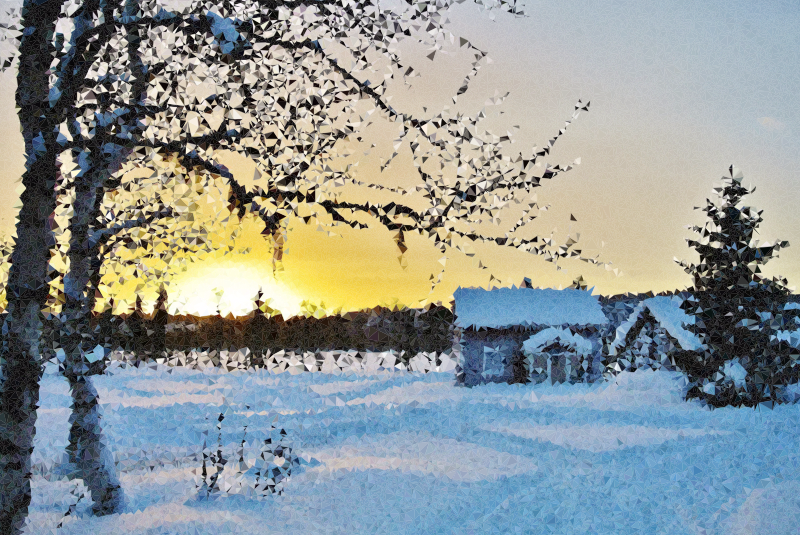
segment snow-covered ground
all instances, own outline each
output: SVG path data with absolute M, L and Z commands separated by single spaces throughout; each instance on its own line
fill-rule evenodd
M 682 401 L 682 375 L 642 370 L 620 375 L 615 382 L 586 385 L 484 385 L 469 389 L 455 386 L 453 372 L 420 374 L 402 371 L 375 371 L 356 374 L 233 372 L 162 367 L 117 369 L 95 379 L 105 411 L 104 429 L 115 456 L 127 500 L 125 513 L 98 518 L 87 515 L 86 498 L 58 532 L 66 534 L 223 534 L 227 533 L 356 534 L 486 534 L 493 533 L 668 534 L 800 534 L 800 405 L 783 405 L 772 410 L 727 408 L 713 411 Z M 232 458 L 248 425 L 246 460 L 252 464 L 257 450 L 253 443 L 274 425 L 286 429 L 304 463 L 293 474 L 283 495 L 259 499 L 236 493 L 210 501 L 198 501 L 195 485 L 204 430 L 216 442 L 216 419 L 223 411 L 223 450 Z M 54 474 L 68 437 L 69 393 L 65 380 L 51 373 L 44 377 L 34 456 L 33 500 L 27 533 L 54 533 L 79 484 L 60 480 Z

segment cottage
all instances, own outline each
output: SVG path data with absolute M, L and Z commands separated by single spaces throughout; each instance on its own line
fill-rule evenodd
M 462 331 L 462 355 L 457 374 L 459 382 L 467 386 L 491 382 L 526 382 L 531 379 L 538 380 L 545 374 L 558 380 L 569 378 L 584 379 L 599 372 L 595 357 L 601 355 L 602 343 L 598 341 L 609 328 L 609 322 L 597 297 L 591 295 L 591 291 L 520 288 L 507 288 L 488 290 L 477 288 L 458 288 L 454 294 L 455 314 L 455 326 Z M 549 355 L 550 366 L 546 369 L 536 355 Z M 555 372 L 551 363 L 556 361 Z
M 457 371 L 457 379 L 463 384 L 469 386 L 490 382 L 539 382 L 549 379 L 552 383 L 594 381 L 605 375 L 634 370 L 642 367 L 676 369 L 675 355 L 682 351 L 699 351 L 703 347 L 699 338 L 687 328 L 695 319 L 679 307 L 689 294 L 685 292 L 627 294 L 605 297 L 591 296 L 591 291 L 518 288 L 488 290 L 459 288 L 455 293 L 455 327 L 461 331 L 462 356 Z M 800 347 L 800 337 L 795 330 L 777 330 L 774 340 L 784 341 L 793 347 Z M 800 308 L 800 297 L 791 296 L 784 309 Z

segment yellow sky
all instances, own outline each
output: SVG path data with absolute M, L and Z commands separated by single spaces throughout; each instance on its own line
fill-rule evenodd
M 519 284 L 525 276 L 536 277 L 537 284 L 545 286 L 569 285 L 579 272 L 591 281 L 590 272 L 599 277 L 613 278 L 603 270 L 577 261 L 564 262 L 565 272 L 560 272 L 542 258 L 500 247 L 476 244 L 476 251 L 489 270 L 476 268 L 477 260 L 459 252 L 447 253 L 445 278 L 431 295 L 430 275 L 439 273 L 440 261 L 444 257 L 426 236 L 406 233 L 407 267 L 403 269 L 398 259 L 400 253 L 392 239 L 392 233 L 372 220 L 371 228 L 359 230 L 344 226 L 334 228 L 338 235 L 332 237 L 297 218 L 291 219 L 282 272 L 273 277 L 271 268 L 272 248 L 262 234 L 263 224 L 249 219 L 236 241 L 236 250 L 249 249 L 245 254 L 213 255 L 196 263 L 188 270 L 176 278 L 170 291 L 176 306 L 203 313 L 212 313 L 216 293 L 224 291 L 220 309 L 247 312 L 248 303 L 261 285 L 274 300 L 272 307 L 297 313 L 303 300 L 322 305 L 329 310 L 341 307 L 348 310 L 398 303 L 414 306 L 430 302 L 449 303 L 453 292 L 458 286 L 489 285 L 491 274 L 503 283 Z M 242 157 L 229 154 L 223 161 L 238 178 L 246 179 L 252 175 L 253 164 Z M 348 199 L 355 201 L 390 201 L 393 195 L 349 191 Z M 414 174 L 406 172 L 406 179 L 398 178 L 399 169 L 386 181 L 399 185 L 410 185 Z M 566 220 L 559 238 L 565 238 L 570 227 Z M 377 161 L 365 160 L 360 163 L 366 168 L 377 165 Z M 539 225 L 548 236 L 551 227 Z

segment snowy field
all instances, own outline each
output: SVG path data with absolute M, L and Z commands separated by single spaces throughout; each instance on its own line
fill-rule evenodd
M 57 533 L 72 534 L 377 534 L 488 534 L 492 533 L 623 534 L 800 534 L 800 405 L 784 405 L 771 410 L 733 409 L 705 410 L 696 403 L 682 401 L 682 377 L 677 373 L 644 371 L 622 374 L 615 382 L 590 385 L 485 385 L 469 389 L 455 386 L 453 373 L 384 371 L 355 374 L 202 371 L 159 366 L 145 369 L 117 368 L 95 379 L 105 411 L 104 429 L 114 454 L 127 501 L 125 513 L 99 518 L 89 516 L 86 497 Z M 226 455 L 233 457 L 248 425 L 248 439 L 256 438 L 274 425 L 285 428 L 304 462 L 290 477 L 284 494 L 258 499 L 235 492 L 210 501 L 198 501 L 194 483 L 205 430 L 216 444 L 216 419 L 224 412 L 222 441 Z M 65 380 L 50 372 L 44 377 L 37 427 L 32 504 L 27 534 L 54 533 L 80 483 L 61 480 L 55 475 L 68 438 L 69 394 Z M 257 448 L 248 442 L 245 461 L 252 465 Z

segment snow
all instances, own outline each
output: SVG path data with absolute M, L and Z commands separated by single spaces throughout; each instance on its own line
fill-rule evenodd
M 575 348 L 576 353 L 584 355 L 592 353 L 592 342 L 581 336 L 573 333 L 567 329 L 550 327 L 540 331 L 526 340 L 523 344 L 523 350 L 532 354 L 538 353 L 544 347 L 548 344 L 557 340 L 566 346 L 570 346 Z
M 796 330 L 777 330 L 773 336 L 774 339 L 778 341 L 785 341 L 791 346 L 795 348 L 800 347 L 800 333 Z
M 699 338 L 693 333 L 684 328 L 685 324 L 694 324 L 694 316 L 687 315 L 684 310 L 680 308 L 682 301 L 679 296 L 657 296 L 644 301 L 653 316 L 678 342 L 683 350 L 699 350 L 702 344 Z
M 419 373 L 385 368 L 302 373 L 151 367 L 114 367 L 94 380 L 104 409 L 104 427 L 127 499 L 125 512 L 100 518 L 89 516 L 85 497 L 58 533 L 149 534 L 279 533 L 284 534 L 489 534 L 493 533 L 626 534 L 791 534 L 800 532 L 800 405 L 781 405 L 772 410 L 725 408 L 712 411 L 682 399 L 686 381 L 681 373 L 643 369 L 619 375 L 614 381 L 590 384 L 536 385 L 487 384 L 471 388 L 457 387 L 452 372 Z M 229 497 L 199 502 L 195 488 L 203 431 L 214 430 L 219 412 L 225 412 L 222 433 L 223 452 L 232 458 L 247 426 L 246 465 L 254 462 L 257 441 L 275 425 L 285 429 L 303 463 L 287 481 L 284 494 L 257 499 L 233 488 Z M 69 432 L 69 392 L 65 380 L 50 371 L 43 379 L 33 462 L 33 498 L 27 534 L 52 533 L 83 484 L 59 480 L 57 473 Z
M 456 325 L 462 328 L 474 327 L 479 328 L 505 328 L 518 325 L 577 325 L 604 324 L 608 321 L 596 296 L 592 296 L 590 292 L 573 289 L 558 290 L 552 289 L 505 288 L 489 290 L 478 288 L 458 288 L 454 293 Z
M 732 381 L 737 388 L 745 387 L 745 381 L 747 376 L 747 372 L 740 362 L 738 358 L 731 361 L 726 361 L 721 372 Z
M 537 425 L 522 424 L 511 427 L 489 425 L 481 426 L 480 429 L 536 440 L 549 442 L 555 445 L 595 452 L 600 452 L 634 446 L 656 445 L 683 437 L 699 437 L 709 434 L 728 434 L 728 431 L 708 431 L 697 429 L 667 429 L 637 425 L 610 426 L 606 425 L 583 425 L 579 426 L 561 425 Z

